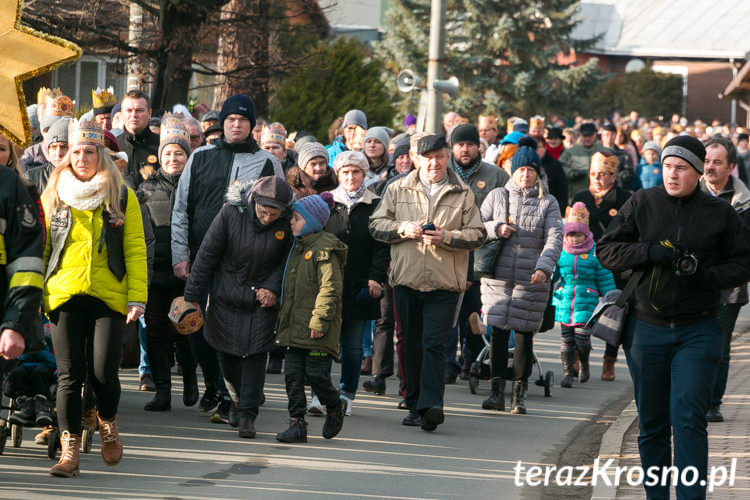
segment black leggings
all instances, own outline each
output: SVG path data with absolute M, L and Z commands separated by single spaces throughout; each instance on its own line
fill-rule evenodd
M 508 372 L 508 346 L 510 335 L 510 331 L 492 327 L 491 338 L 491 365 L 492 377 L 499 377 L 505 379 L 521 380 L 526 381 L 531 374 L 533 365 L 533 332 L 524 332 L 514 331 L 514 338 L 513 369 L 512 375 Z
M 59 425 L 61 432 L 67 430 L 72 434 L 80 435 L 81 431 L 82 406 L 81 389 L 88 371 L 88 378 L 96 398 L 98 412 L 101 418 L 110 419 L 117 414 L 121 390 L 118 371 L 122 350 L 122 344 L 125 316 L 109 308 L 100 300 L 90 296 L 75 296 L 49 314 L 51 322 L 51 330 L 58 370 L 57 408 Z M 87 361 L 87 339 L 91 339 L 90 348 Z

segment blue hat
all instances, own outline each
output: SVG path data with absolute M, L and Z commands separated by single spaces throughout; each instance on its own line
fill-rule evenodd
M 306 223 L 298 236 L 302 236 L 322 231 L 330 216 L 330 207 L 328 202 L 321 195 L 313 195 L 302 198 L 293 205 L 293 210 L 297 212 L 305 219 Z M 330 193 L 327 194 L 330 198 Z
M 536 151 L 537 143 L 532 137 L 524 137 L 518 141 L 518 150 L 513 154 L 511 162 L 511 176 L 518 168 L 525 167 L 529 167 L 534 168 L 538 175 L 540 175 L 540 167 L 541 161 Z
M 222 127 L 227 116 L 234 114 L 242 115 L 248 118 L 251 124 L 251 129 L 255 127 L 256 123 L 255 110 L 254 104 L 251 98 L 242 94 L 236 94 L 226 99 L 222 106 L 219 116 L 219 120 Z
M 519 139 L 525 135 L 521 132 L 516 131 L 511 133 L 504 136 L 500 143 L 501 145 L 506 144 L 517 144 Z

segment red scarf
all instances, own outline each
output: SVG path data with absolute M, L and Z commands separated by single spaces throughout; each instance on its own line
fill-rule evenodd
M 545 145 L 547 151 L 554 159 L 559 160 L 559 159 L 561 155 L 564 150 L 564 146 L 565 145 L 561 144 L 557 147 L 552 147 L 548 144 Z

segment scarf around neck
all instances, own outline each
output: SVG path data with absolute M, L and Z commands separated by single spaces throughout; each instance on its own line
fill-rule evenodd
M 361 199 L 365 192 L 366 188 L 364 181 L 361 186 L 357 190 L 353 191 L 348 191 L 342 187 L 341 189 L 345 196 L 344 202 L 348 209 L 350 209 Z
M 451 160 L 454 170 L 457 174 L 464 182 L 468 184 L 468 180 L 470 176 L 476 172 L 479 168 L 483 159 L 479 156 L 473 166 L 468 169 L 464 169 L 461 165 L 458 164 L 453 156 L 451 156 Z
M 578 255 L 590 252 L 594 245 L 593 234 L 589 230 L 586 239 L 581 243 L 576 245 L 572 245 L 568 244 L 566 239 L 563 237 L 563 250 L 572 255 Z
M 65 203 L 70 206 L 79 210 L 94 210 L 100 206 L 105 200 L 107 196 L 107 192 L 106 179 L 101 172 L 97 172 L 91 180 L 87 181 L 82 181 L 76 177 L 74 173 L 69 169 L 65 169 L 60 174 L 57 186 L 58 197 Z

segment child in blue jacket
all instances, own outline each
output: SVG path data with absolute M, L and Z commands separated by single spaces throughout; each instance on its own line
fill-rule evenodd
M 561 349 L 561 357 L 564 373 L 561 387 L 571 387 L 576 375 L 581 383 L 585 383 L 589 378 L 589 354 L 591 350 L 590 331 L 584 327 L 599 302 L 599 297 L 616 288 L 612 273 L 601 265 L 594 253 L 595 247 L 592 234 L 588 225 L 589 214 L 583 202 L 578 202 L 568 209 L 564 229 L 563 251 L 557 265 L 556 276 L 559 280 L 554 292 L 555 319 L 561 323 L 562 344 Z M 580 372 L 575 374 L 573 367 L 577 350 L 580 362 Z
M 645 189 L 662 185 L 662 167 L 659 160 L 660 156 L 660 148 L 654 141 L 649 141 L 644 144 L 641 152 L 642 158 L 637 168 L 637 175 L 644 190 Z

